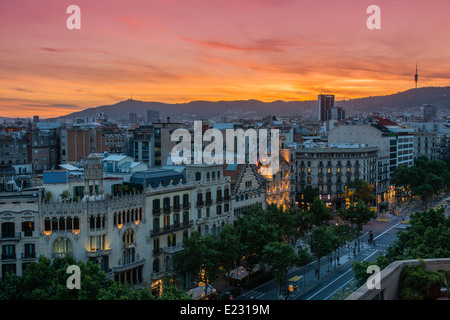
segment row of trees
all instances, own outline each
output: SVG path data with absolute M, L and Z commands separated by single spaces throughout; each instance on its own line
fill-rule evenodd
M 450 157 L 443 160 L 430 160 L 426 157 L 423 156 L 416 159 L 413 166 L 402 165 L 396 168 L 391 177 L 392 183 L 396 185 L 397 188 L 402 188 L 412 196 L 416 195 L 420 197 L 426 204 L 442 191 L 447 190 L 450 186 Z
M 156 299 L 148 288 L 132 288 L 127 284 L 120 284 L 111 279 L 107 278 L 105 273 L 100 269 L 99 265 L 93 263 L 89 261 L 87 263 L 79 262 L 77 263 L 71 255 L 64 258 L 57 258 L 52 261 L 44 256 L 40 256 L 37 261 L 29 264 L 24 270 L 22 276 L 18 276 L 15 274 L 6 273 L 4 278 L 0 283 L 0 300 L 151 300 Z M 175 286 L 168 284 L 165 288 L 161 300 L 185 300 L 192 299 L 183 290 L 179 290 Z M 72 265 L 77 265 L 80 269 L 80 289 L 69 289 L 66 284 L 71 274 L 67 274 L 67 268 Z
M 285 209 L 270 204 L 265 211 L 258 205 L 244 212 L 233 224 L 225 225 L 219 236 L 207 235 L 201 237 L 198 232 L 192 232 L 190 237 L 184 240 L 184 250 L 176 254 L 172 262 L 174 275 L 186 288 L 191 281 L 196 281 L 205 283 L 205 295 L 209 285 L 213 283 L 222 275 L 226 275 L 229 282 L 230 272 L 237 267 L 243 265 L 249 274 L 247 281 L 257 267 L 264 268 L 269 265 L 274 278 L 278 284 L 280 294 L 286 294 L 288 272 L 294 267 L 304 266 L 316 258 L 318 265 L 318 278 L 320 278 L 320 259 L 337 251 L 345 242 L 357 237 L 364 224 L 374 217 L 374 213 L 360 200 L 339 212 L 340 224 L 329 225 L 329 221 L 335 217 L 319 198 L 315 198 L 309 206 L 309 210 Z M 296 243 L 300 238 L 307 244 L 307 248 L 296 248 Z

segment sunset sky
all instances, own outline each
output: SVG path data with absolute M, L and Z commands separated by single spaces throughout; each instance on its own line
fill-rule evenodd
M 413 88 L 416 60 L 419 66 L 419 86 L 450 86 L 450 0 L 419 1 L 415 0 L 216 0 L 42 0 L 36 1 L 14 0 L 0 0 L 0 117 L 53 117 L 96 106 L 115 103 L 130 98 L 145 101 L 157 101 L 171 103 L 198 100 L 222 100 L 255 99 L 264 101 L 285 100 L 313 100 L 321 93 L 334 93 L 337 100 L 395 93 Z M 366 27 L 367 7 L 374 4 L 381 8 L 381 30 L 370 30 Z M 66 8 L 73 3 L 81 8 L 81 30 L 68 30 Z

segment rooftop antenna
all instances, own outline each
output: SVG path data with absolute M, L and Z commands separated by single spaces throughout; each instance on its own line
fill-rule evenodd
M 417 61 L 416 63 L 416 67 L 415 80 L 416 88 L 417 90 L 418 82 L 418 74 Z

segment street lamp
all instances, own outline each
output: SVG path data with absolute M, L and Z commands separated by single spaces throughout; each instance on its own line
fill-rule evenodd
M 353 199 L 354 191 L 356 191 L 356 189 L 352 188 L 347 189 L 350 191 L 352 191 L 352 200 L 351 201 L 353 207 Z

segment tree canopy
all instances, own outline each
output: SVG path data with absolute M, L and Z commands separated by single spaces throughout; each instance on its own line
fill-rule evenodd
M 0 300 L 149 300 L 156 299 L 147 287 L 139 288 L 132 288 L 127 284 L 120 284 L 111 279 L 107 278 L 105 272 L 102 271 L 99 266 L 89 261 L 85 263 L 81 262 L 76 262 L 74 258 L 70 255 L 64 258 L 57 258 L 52 261 L 48 258 L 41 255 L 36 262 L 30 263 L 23 271 L 22 276 L 7 273 L 4 279 L 0 283 Z M 67 286 L 67 281 L 70 274 L 67 273 L 67 268 L 72 265 L 77 265 L 80 269 L 80 289 L 69 289 Z M 161 299 L 191 299 L 184 291 L 179 290 L 174 287 L 169 286 L 165 289 L 169 292 Z

